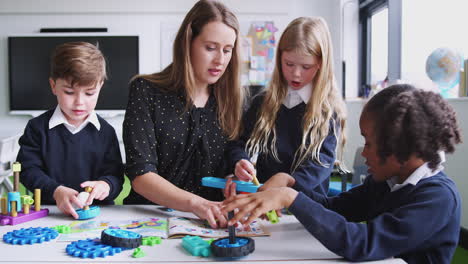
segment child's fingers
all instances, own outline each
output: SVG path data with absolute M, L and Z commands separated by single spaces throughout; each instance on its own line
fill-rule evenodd
M 282 210 L 281 209 L 277 209 L 276 212 L 277 216 L 280 217 L 282 216 Z
M 95 181 L 86 181 L 82 183 L 79 185 L 83 188 L 88 187 L 92 187 L 93 189 L 95 185 Z
M 64 205 L 64 209 L 65 213 L 71 215 L 76 219 L 78 219 L 78 215 L 72 205 L 72 204 L 73 203 L 80 202 L 76 197 L 73 197 L 72 200 L 72 203 L 67 201 Z M 73 199 L 74 198 L 76 199 L 73 200 Z

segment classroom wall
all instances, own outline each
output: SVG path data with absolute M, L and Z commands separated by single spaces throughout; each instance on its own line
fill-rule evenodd
M 464 137 L 464 143 L 458 145 L 454 154 L 447 154 L 446 157 L 447 161 L 444 165 L 445 171 L 450 178 L 454 180 L 458 188 L 462 201 L 462 226 L 468 229 L 468 188 L 467 190 L 468 182 L 467 172 L 468 170 L 467 160 L 468 154 L 468 114 L 468 98 L 460 98 L 458 99 L 449 99 L 449 102 L 456 112 L 460 128 Z M 347 100 L 348 116 L 348 128 L 347 132 L 348 138 L 345 155 L 344 156 L 345 163 L 352 168 L 355 155 L 356 149 L 364 144 L 364 140 L 360 134 L 359 125 L 359 119 L 360 113 L 365 102 L 365 100 Z

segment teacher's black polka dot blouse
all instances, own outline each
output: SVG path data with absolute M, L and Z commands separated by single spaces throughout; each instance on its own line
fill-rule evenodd
M 123 136 L 126 154 L 126 175 L 132 180 L 139 176 L 152 171 L 163 177 L 178 187 L 211 200 L 220 200 L 222 196 L 220 190 L 201 186 L 201 178 L 209 176 L 216 177 L 225 177 L 225 168 L 223 158 L 227 138 L 223 133 L 217 118 L 217 102 L 212 94 L 203 108 L 190 107 L 187 111 L 184 92 L 164 92 L 154 84 L 141 78 L 136 78 L 130 85 L 129 99 L 123 125 Z M 129 196 L 124 202 L 128 204 L 141 204 L 150 202 L 132 190 Z

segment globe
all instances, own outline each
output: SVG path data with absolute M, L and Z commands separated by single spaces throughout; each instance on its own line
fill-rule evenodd
M 456 51 L 452 49 L 448 48 L 436 48 L 428 57 L 426 61 L 426 73 L 431 80 L 439 86 L 440 92 L 443 97 L 450 97 L 449 91 L 459 83 L 459 73 L 462 67 L 463 63 L 463 59 L 461 55 Z

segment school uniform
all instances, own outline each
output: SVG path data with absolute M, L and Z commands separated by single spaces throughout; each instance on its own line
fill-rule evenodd
M 376 182 L 369 176 L 362 185 L 336 196 L 328 198 L 316 193 L 310 193 L 308 198 L 304 193 L 299 193 L 289 209 L 311 234 L 330 250 L 339 255 L 353 261 L 362 261 L 384 259 L 394 256 L 402 259 L 409 263 L 450 263 L 459 239 L 461 208 L 461 201 L 456 187 L 453 181 L 446 176 L 441 167 L 434 171 L 428 168 L 427 163 L 418 168 L 403 184 L 396 184 L 395 178 L 382 182 Z
M 279 161 L 275 159 L 271 153 L 259 153 L 258 159 L 256 165 L 258 180 L 263 183 L 275 174 L 281 172 L 287 173 L 294 177 L 295 181 L 294 189 L 308 193 L 314 191 L 324 194 L 328 193 L 329 179 L 335 160 L 335 151 L 337 142 L 334 132 L 333 121 L 330 122 L 330 129 L 328 134 L 324 141 L 319 154 L 320 160 L 325 166 L 320 165 L 314 161 L 310 156 L 304 160 L 296 170 L 292 171 L 293 162 L 297 151 L 301 145 L 303 135 L 302 130 L 303 117 L 306 109 L 306 105 L 310 98 L 312 88 L 309 84 L 298 91 L 288 88 L 288 93 L 285 100 L 278 111 L 274 129 L 276 132 L 276 145 Z M 250 160 L 250 158 L 245 151 L 246 143 L 250 137 L 256 122 L 259 116 L 259 112 L 264 99 L 264 94 L 260 94 L 254 98 L 251 105 L 243 118 L 244 130 L 239 139 L 228 143 L 228 148 L 226 155 L 229 171 L 234 172 L 235 164 L 242 159 Z
M 123 135 L 126 153 L 126 173 L 130 180 L 149 172 L 154 172 L 180 188 L 210 200 L 222 200 L 222 192 L 217 189 L 201 186 L 201 177 L 224 177 L 226 173 L 223 158 L 227 137 L 223 132 L 218 121 L 216 100 L 212 94 L 204 107 L 200 108 L 191 105 L 187 111 L 185 92 L 167 92 L 154 84 L 142 78 L 137 78 L 130 85 L 130 94 L 123 127 Z M 124 202 L 130 204 L 145 204 L 152 203 L 132 190 Z
M 122 189 L 123 179 L 123 166 L 117 137 L 114 128 L 93 111 L 81 125 L 76 127 L 69 123 L 64 116 L 59 106 L 54 108 L 29 121 L 19 141 L 20 148 L 17 159 L 22 165 L 20 180 L 27 189 L 31 191 L 40 187 L 42 194 L 42 204 L 56 204 L 52 194 L 61 185 L 71 188 L 79 192 L 85 190 L 79 185 L 85 181 L 95 181 L 102 180 L 109 184 L 110 188 L 109 196 L 103 201 L 95 200 L 95 204 L 112 204 Z

